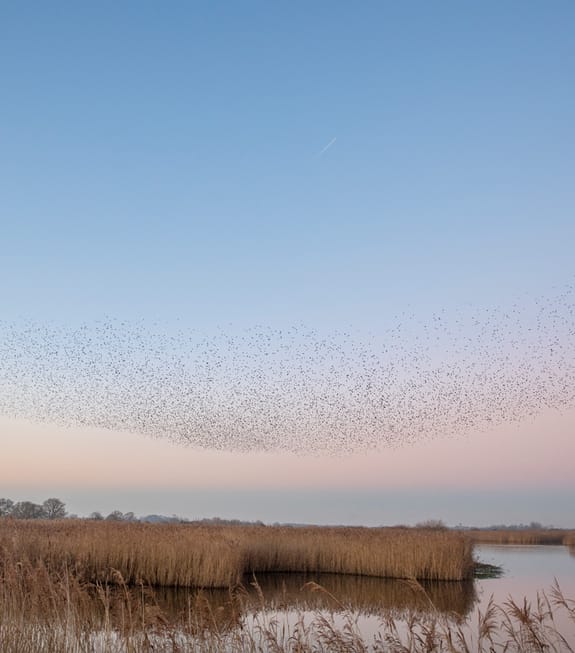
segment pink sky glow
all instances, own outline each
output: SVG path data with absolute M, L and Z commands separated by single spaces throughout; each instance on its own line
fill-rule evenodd
M 410 446 L 342 457 L 299 456 L 291 454 L 236 453 L 199 450 L 175 445 L 166 440 L 145 438 L 135 434 L 94 429 L 63 428 L 0 418 L 3 446 L 0 493 L 2 486 L 28 488 L 54 486 L 84 488 L 320 488 L 426 488 L 481 489 L 534 487 L 549 488 L 575 488 L 573 461 L 575 457 L 575 409 L 563 413 L 549 412 L 532 421 L 514 425 L 504 425 L 484 433 L 420 442 Z

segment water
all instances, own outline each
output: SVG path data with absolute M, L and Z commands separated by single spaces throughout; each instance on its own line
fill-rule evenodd
M 415 611 L 425 619 L 427 614 L 458 615 L 465 618 L 470 626 L 467 632 L 471 639 L 477 635 L 478 612 L 485 614 L 490 599 L 501 606 L 512 597 L 521 607 L 525 598 L 534 608 L 542 591 L 551 597 L 551 587 L 557 582 L 565 597 L 575 600 L 575 552 L 564 546 L 544 545 L 477 545 L 475 556 L 479 561 L 499 566 L 504 570 L 502 576 L 461 583 L 421 583 L 420 589 L 405 581 L 355 577 L 332 577 L 325 575 L 314 580 L 325 588 L 328 593 L 315 592 L 321 597 L 314 602 L 308 589 L 301 590 L 303 578 L 281 576 L 261 578 L 262 593 L 270 597 L 269 609 L 279 607 L 274 601 L 279 587 L 283 583 L 286 599 L 283 605 L 291 613 L 291 622 L 302 615 L 311 620 L 318 611 L 333 613 L 335 624 L 343 628 L 345 621 L 343 614 L 354 613 L 354 623 L 366 642 L 372 642 L 382 627 L 382 610 L 390 611 L 399 622 L 400 633 L 405 631 L 400 622 L 410 612 Z M 575 624 L 559 611 L 553 610 L 557 628 L 575 649 Z M 341 605 L 334 602 L 331 596 L 337 597 Z
M 508 598 L 536 600 L 537 591 L 548 590 L 556 580 L 566 596 L 575 600 L 575 553 L 562 545 L 482 545 L 475 546 L 475 556 L 479 561 L 499 566 L 503 569 L 502 577 L 463 582 L 422 582 L 421 586 L 428 598 L 406 581 L 334 574 L 261 574 L 256 579 L 266 606 L 274 609 L 280 606 L 311 610 L 336 608 L 340 604 L 362 614 L 378 614 L 383 609 L 395 609 L 399 611 L 409 609 L 426 610 L 432 606 L 442 613 L 454 612 L 464 617 L 485 605 L 492 595 L 498 604 Z M 213 590 L 202 593 L 214 608 L 221 607 L 229 600 L 229 592 L 221 590 Z M 253 578 L 245 577 L 244 585 L 250 597 L 260 602 Z M 166 589 L 166 597 L 170 596 L 169 602 L 176 606 L 179 600 L 177 593 Z M 305 585 L 311 582 L 320 585 L 326 592 L 314 590 Z
M 395 623 L 396 633 L 406 643 L 410 615 L 415 615 L 416 629 L 434 621 L 461 629 L 470 644 L 470 650 L 476 650 L 478 614 L 485 612 L 491 598 L 500 606 L 512 596 L 521 607 L 525 598 L 533 606 L 537 605 L 538 592 L 545 591 L 551 596 L 550 587 L 557 581 L 565 597 L 575 600 L 575 555 L 566 546 L 482 545 L 476 547 L 476 557 L 483 562 L 501 566 L 505 572 L 501 577 L 464 582 L 416 582 L 329 574 L 270 574 L 244 579 L 243 587 L 232 590 L 183 590 L 137 587 L 131 589 L 116 587 L 101 588 L 90 602 L 86 593 L 78 614 L 87 620 L 91 645 L 85 650 L 119 653 L 137 648 L 151 636 L 156 650 L 172 650 L 168 645 L 177 640 L 179 650 L 239 651 L 255 649 L 252 642 L 264 642 L 260 650 L 296 650 L 284 645 L 299 633 L 308 636 L 310 624 L 321 625 L 312 638 L 335 632 L 337 637 L 348 642 L 356 636 L 369 646 L 383 629 Z M 575 651 L 575 623 L 553 610 L 557 620 L 555 625 Z M 275 648 L 269 645 L 269 635 L 278 635 L 281 645 Z M 64 641 L 63 645 L 45 649 L 51 651 L 74 650 Z M 497 628 L 504 632 L 501 624 L 506 615 L 497 613 Z M 350 651 L 364 650 L 361 645 L 343 647 Z M 206 641 L 209 646 L 197 649 L 196 644 Z M 38 637 L 55 637 L 51 631 Z M 555 647 L 557 651 L 569 650 L 562 645 Z M 517 647 L 513 650 L 532 650 L 527 647 Z M 317 650 L 332 650 L 329 646 Z M 378 651 L 389 649 L 381 645 Z
M 476 556 L 480 561 L 502 566 L 505 574 L 500 578 L 475 581 L 482 600 L 492 594 L 497 602 L 507 599 L 510 595 L 517 599 L 524 597 L 534 601 L 538 590 L 547 590 L 556 579 L 566 596 L 575 599 L 575 557 L 568 547 L 556 545 L 476 545 Z
M 479 610 L 484 614 L 491 598 L 500 606 L 512 596 L 520 606 L 525 598 L 535 607 L 540 591 L 549 592 L 556 581 L 567 598 L 575 599 L 575 556 L 564 546 L 540 545 L 477 545 L 476 558 L 483 562 L 501 566 L 504 572 L 501 577 L 464 582 L 423 582 L 418 585 L 407 581 L 327 574 L 275 574 L 259 575 L 256 584 L 253 578 L 245 578 L 240 610 L 229 592 L 220 590 L 204 591 L 201 598 L 220 632 L 231 630 L 242 620 L 248 628 L 270 622 L 278 616 L 282 624 L 291 630 L 297 622 L 310 623 L 320 615 L 328 617 L 337 628 L 344 629 L 351 619 L 356 630 L 367 643 L 372 642 L 381 630 L 384 611 L 394 616 L 400 633 L 405 633 L 405 618 L 415 612 L 423 622 L 429 616 L 464 617 L 471 626 L 464 631 L 472 638 L 476 636 Z M 163 590 L 156 595 L 158 604 L 164 612 L 175 617 L 190 600 L 190 592 Z M 575 647 L 575 624 L 559 616 L 555 625 Z
M 551 588 L 556 582 L 566 598 L 575 600 L 575 551 L 565 546 L 557 545 L 476 545 L 476 557 L 485 562 L 503 566 L 504 573 L 501 578 L 487 579 L 475 582 L 479 601 L 475 609 L 484 612 L 491 596 L 497 604 L 503 604 L 511 597 L 522 606 L 525 598 L 534 608 L 543 592 L 551 599 Z M 564 635 L 571 646 L 575 649 L 575 624 L 560 610 L 553 610 L 558 630 Z

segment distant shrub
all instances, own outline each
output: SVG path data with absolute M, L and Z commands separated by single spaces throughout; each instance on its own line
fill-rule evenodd
M 438 519 L 430 519 L 425 521 L 417 523 L 416 526 L 417 528 L 421 528 L 433 530 L 445 530 L 448 528 L 442 520 Z

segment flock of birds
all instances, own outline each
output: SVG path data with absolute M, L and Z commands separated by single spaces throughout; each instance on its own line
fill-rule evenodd
M 575 307 L 573 286 L 551 298 L 527 301 L 508 308 L 447 314 L 444 310 L 424 323 L 406 315 L 376 335 L 337 331 L 323 333 L 302 326 L 280 329 L 257 327 L 243 331 L 220 330 L 205 337 L 194 331 L 160 332 L 111 320 L 73 328 L 28 322 L 0 322 L 0 415 L 72 426 L 88 426 L 142 433 L 198 447 L 234 451 L 278 451 L 339 454 L 400 446 L 439 436 L 456 436 L 499 424 L 524 420 L 548 409 L 558 410 L 575 406 Z

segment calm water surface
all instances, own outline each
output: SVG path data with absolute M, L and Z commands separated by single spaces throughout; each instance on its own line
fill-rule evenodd
M 556 579 L 567 597 L 575 599 L 575 557 L 568 547 L 557 545 L 477 545 L 475 557 L 482 561 L 503 566 L 504 576 L 497 579 L 488 579 L 476 582 L 481 594 L 493 594 L 497 601 L 504 600 L 510 595 L 517 599 L 525 596 L 531 599 L 535 598 L 538 590 L 547 590 Z
M 550 597 L 549 589 L 556 581 L 564 596 L 575 601 L 575 550 L 559 545 L 482 545 L 476 547 L 476 557 L 482 561 L 503 566 L 504 574 L 501 578 L 476 581 L 479 602 L 476 608 L 484 611 L 491 595 L 497 604 L 502 604 L 511 597 L 518 603 L 525 597 L 534 607 L 537 603 L 537 595 L 543 591 Z M 575 624 L 561 611 L 554 611 L 557 626 L 571 646 L 575 648 Z
M 467 619 L 472 628 L 476 628 L 478 610 L 484 612 L 491 596 L 499 606 L 511 597 L 521 605 L 524 597 L 535 605 L 538 591 L 548 591 L 556 580 L 566 598 L 575 599 L 575 555 L 565 546 L 497 545 L 477 545 L 475 557 L 481 561 L 501 566 L 504 571 L 503 577 L 464 582 L 441 582 L 414 584 L 406 581 L 328 574 L 270 574 L 258 576 L 256 588 L 253 578 L 245 578 L 239 603 L 228 590 L 202 591 L 197 603 L 197 593 L 190 590 L 156 589 L 153 594 L 153 601 L 172 624 L 176 625 L 188 611 L 206 608 L 210 623 L 221 632 L 232 631 L 241 621 L 249 628 L 281 614 L 281 622 L 292 627 L 300 618 L 309 623 L 320 614 L 333 616 L 336 626 L 343 627 L 350 615 L 365 642 L 370 643 L 381 629 L 383 613 L 392 614 L 402 630 L 402 621 L 408 613 L 458 615 Z M 575 649 L 575 624 L 559 617 L 556 625 Z
M 557 581 L 566 597 L 575 599 L 575 554 L 565 546 L 543 545 L 475 545 L 475 556 L 479 561 L 503 567 L 502 577 L 463 582 L 423 582 L 422 586 L 429 600 L 422 600 L 421 594 L 405 581 L 352 576 L 283 574 L 259 575 L 258 580 L 266 601 L 275 606 L 281 603 L 298 607 L 318 608 L 336 606 L 329 594 L 333 595 L 340 602 L 358 612 L 374 614 L 384 608 L 428 610 L 430 601 L 441 612 L 455 612 L 464 616 L 486 603 L 492 595 L 498 603 L 510 598 L 535 600 L 538 591 L 547 590 Z M 326 589 L 328 595 L 301 588 L 309 581 L 316 582 Z M 250 586 L 250 579 L 246 579 L 246 584 Z
M 467 618 L 474 627 L 477 623 L 477 610 L 484 612 L 491 597 L 500 605 L 511 597 L 522 604 L 524 597 L 535 605 L 538 592 L 547 591 L 557 581 L 566 598 L 575 599 L 575 554 L 564 546 L 542 545 L 477 545 L 475 556 L 480 561 L 501 566 L 504 573 L 500 578 L 484 579 L 466 583 L 426 583 L 422 584 L 428 599 L 404 581 L 400 581 L 355 577 L 318 577 L 317 581 L 346 606 L 355 613 L 357 625 L 366 641 L 370 641 L 380 628 L 382 609 L 391 609 L 400 621 L 408 609 L 423 613 L 432 611 L 431 604 L 442 613 L 456 613 Z M 308 611 L 306 615 L 312 618 L 314 610 L 326 610 L 337 614 L 340 609 L 329 597 L 316 592 L 315 604 L 309 591 L 301 590 L 304 578 L 276 576 L 274 581 L 268 577 L 262 578 L 262 588 L 264 595 L 273 587 L 269 583 L 275 583 L 275 591 L 270 596 L 273 606 L 278 607 L 271 597 L 278 597 L 279 586 L 283 583 L 285 600 L 284 607 Z M 575 624 L 559 616 L 557 625 L 570 644 L 575 645 Z

